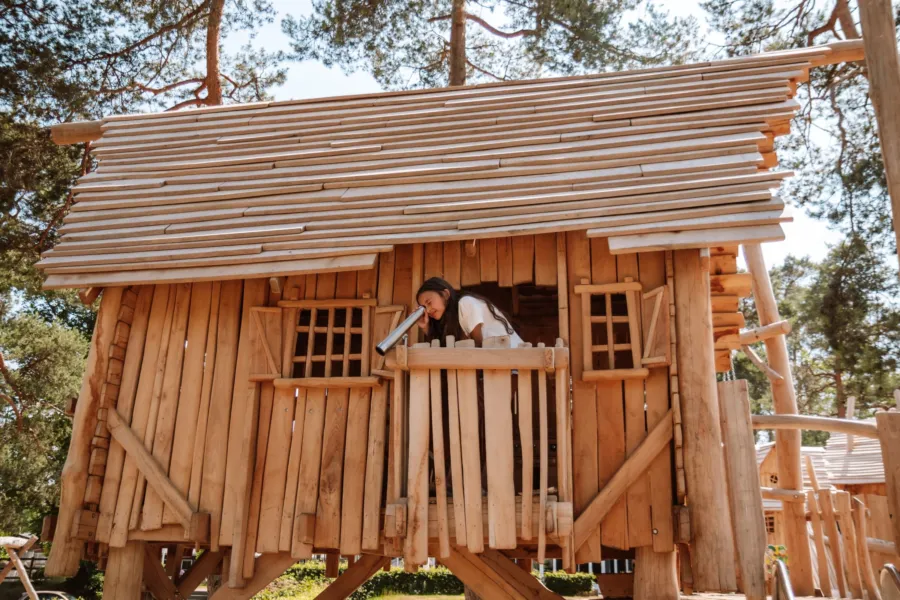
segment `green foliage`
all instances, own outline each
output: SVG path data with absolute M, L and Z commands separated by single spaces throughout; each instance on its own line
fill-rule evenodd
M 833 247 L 821 264 L 805 258 L 788 257 L 782 265 L 772 269 L 771 277 L 781 316 L 792 323 L 792 334 L 786 337 L 800 413 L 844 416 L 847 397 L 856 396 L 857 416 L 867 417 L 877 408 L 893 406 L 892 390 L 900 386 L 900 290 L 893 269 L 887 265 L 882 255 L 871 247 L 859 236 L 852 236 Z M 736 377 L 748 379 L 754 412 L 772 412 L 772 402 L 768 379 L 740 353 L 734 365 Z M 823 445 L 829 436 L 821 432 L 803 432 L 803 443 L 809 445 Z M 749 327 L 759 325 L 752 300 L 747 300 L 742 307 Z M 761 356 L 765 356 L 764 345 L 754 346 Z
M 62 411 L 69 397 L 77 396 L 88 342 L 78 330 L 71 329 L 57 322 L 48 323 L 35 315 L 18 313 L 0 320 L 0 348 L 5 364 L 4 372 L 0 379 L 0 530 L 39 532 L 42 517 L 50 513 L 57 500 L 59 475 L 67 452 L 71 423 Z
M 586 0 L 490 0 L 471 4 L 467 9 L 466 53 L 469 82 L 531 78 L 549 74 L 569 74 L 682 62 L 692 54 L 696 22 L 691 19 L 672 18 L 642 0 L 621 0 L 599 3 Z M 449 72 L 449 37 L 452 0 L 315 0 L 313 15 L 285 18 L 281 27 L 291 38 L 295 59 L 319 59 L 327 65 L 338 65 L 347 71 L 363 70 L 371 73 L 385 88 L 398 89 L 447 85 Z
M 432 569 L 421 569 L 414 573 L 399 569 L 378 572 L 351 596 L 352 600 L 367 600 L 391 594 L 424 595 L 459 595 L 464 593 L 464 585 L 447 568 L 440 567 Z M 256 596 L 256 600 L 271 600 L 277 598 L 289 598 L 316 591 L 331 581 L 325 577 L 325 564 L 319 561 L 307 561 L 295 565 L 288 569 L 283 576 Z M 568 596 L 589 594 L 595 577 L 587 573 L 578 573 L 570 575 L 564 572 L 548 573 L 544 577 L 544 583 L 550 590 Z
M 596 580 L 595 576 L 588 573 L 577 572 L 579 573 L 569 574 L 563 571 L 545 572 L 544 579 L 545 586 L 552 591 L 565 596 L 589 595 L 592 589 L 592 585 Z

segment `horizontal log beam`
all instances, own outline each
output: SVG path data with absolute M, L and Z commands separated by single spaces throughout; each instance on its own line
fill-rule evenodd
M 98 140 L 102 135 L 102 128 L 103 122 L 99 120 L 89 121 L 58 124 L 50 127 L 51 133 L 51 139 L 58 145 L 68 145 L 88 142 Z
M 875 538 L 867 537 L 867 547 L 870 552 L 874 552 L 882 554 L 899 556 L 896 545 L 891 541 Z M 828 536 L 824 536 L 824 541 L 825 545 L 830 547 L 830 541 Z
M 761 487 L 760 489 L 763 498 L 791 502 L 805 502 L 805 492 L 798 490 L 794 490 L 766 487 Z
M 646 470 L 673 438 L 673 428 L 672 409 L 664 417 L 625 462 L 575 521 L 574 529 L 575 549 L 579 549 L 608 513 L 618 499 Z
M 739 340 L 742 345 L 747 345 L 766 340 L 774 337 L 778 335 L 785 335 L 790 333 L 792 328 L 790 322 L 786 320 L 781 320 L 770 324 L 755 328 L 741 331 L 739 336 Z
M 753 429 L 776 429 L 825 431 L 878 439 L 878 433 L 875 425 L 866 422 L 844 419 L 804 415 L 752 415 Z
M 380 377 L 320 377 L 298 378 L 277 378 L 272 381 L 275 388 L 366 388 L 377 387 L 381 385 Z
M 562 348 L 542 348 L 538 347 L 510 349 L 500 348 L 408 348 L 397 353 L 396 348 L 386 355 L 386 364 L 389 369 L 500 369 L 545 370 L 549 372 L 568 367 L 569 359 L 568 349 Z

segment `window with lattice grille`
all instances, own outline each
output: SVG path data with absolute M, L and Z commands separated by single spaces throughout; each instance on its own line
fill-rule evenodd
M 606 284 L 589 284 L 586 279 L 574 287 L 576 294 L 580 294 L 583 332 L 583 380 L 597 380 L 642 379 L 648 376 L 648 367 L 667 366 L 670 362 L 669 325 L 669 305 L 665 285 L 644 294 L 642 290 L 642 284 L 629 277 L 622 282 Z
M 765 515 L 765 524 L 767 533 L 774 534 L 775 532 L 775 515 Z
M 368 370 L 363 368 L 363 363 L 369 359 L 371 310 L 376 301 L 364 299 L 360 300 L 311 301 L 293 301 L 289 303 L 289 322 L 293 324 L 294 334 L 291 359 L 293 377 L 349 377 L 367 374 Z

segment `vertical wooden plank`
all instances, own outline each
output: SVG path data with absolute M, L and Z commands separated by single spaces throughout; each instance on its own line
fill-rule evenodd
M 362 553 L 363 510 L 368 442 L 367 437 L 369 424 L 371 388 L 356 388 L 351 390 L 347 416 L 341 513 L 340 542 L 341 553 L 348 556 L 353 556 Z
M 672 516 L 672 508 L 674 501 L 672 482 L 672 458 L 670 453 L 662 453 L 652 464 L 648 471 L 648 478 L 650 482 L 650 503 L 653 534 L 653 549 L 657 552 L 671 552 L 674 548 L 674 528 Z M 669 411 L 669 377 L 667 368 L 651 368 L 649 376 L 645 381 L 647 429 L 652 430 Z M 651 290 L 666 284 L 664 252 L 647 252 L 638 255 L 640 275 L 640 280 L 645 291 Z M 642 316 L 644 328 L 649 328 L 652 315 L 645 312 Z M 668 304 L 659 308 L 668 315 Z M 667 330 L 660 335 L 667 335 Z
M 221 282 L 213 282 L 210 304 L 210 314 L 206 339 L 205 343 L 206 353 L 204 360 L 203 377 L 199 404 L 194 446 L 192 451 L 188 501 L 193 506 L 199 507 L 204 463 L 206 436 L 213 383 L 215 370 L 214 369 L 217 353 L 219 314 L 223 287 Z
M 512 237 L 511 241 L 513 257 L 513 285 L 533 283 L 534 279 L 534 268 L 535 246 L 534 236 L 530 235 Z
M 297 393 L 294 409 L 290 446 L 282 507 L 279 540 L 278 548 L 280 552 L 290 552 L 292 539 L 296 502 L 298 490 L 298 482 L 300 474 L 301 455 L 305 425 L 307 401 L 307 388 L 300 388 Z
M 574 493 L 574 486 L 572 466 L 572 435 L 570 391 L 570 380 L 567 368 L 558 368 L 555 373 L 556 419 L 557 431 L 564 434 L 557 433 L 557 452 L 558 490 L 559 500 L 565 503 L 571 503 Z M 574 531 L 560 541 L 563 551 L 563 567 L 570 573 L 574 573 L 576 567 L 574 541 Z M 557 347 L 561 347 L 562 341 L 557 339 Z
M 850 494 L 845 491 L 836 491 L 834 495 L 837 513 L 840 519 L 841 535 L 845 564 L 847 572 L 847 582 L 852 598 L 863 598 L 862 580 L 856 547 L 856 536 L 851 513 Z
M 457 289 L 461 287 L 461 241 L 450 241 L 443 244 L 443 278 L 453 287 Z
M 824 541 L 823 525 L 816 494 L 813 490 L 806 490 L 806 496 L 810 514 L 810 522 L 813 535 L 812 536 L 816 549 L 819 583 L 819 587 L 825 597 L 832 597 L 832 591 L 829 569 L 829 564 Z
M 166 365 L 160 399 L 152 451 L 154 457 L 162 466 L 164 470 L 168 469 L 172 446 L 181 384 L 182 370 L 191 297 L 191 284 L 177 284 L 174 314 L 167 351 Z M 144 530 L 158 529 L 162 526 L 163 508 L 162 498 L 151 488 L 147 488 L 140 527 Z
M 468 550 L 478 554 L 484 550 L 483 537 L 482 488 L 477 381 L 476 370 L 471 370 L 457 370 L 456 377 L 459 411 L 460 435 L 466 527 L 466 539 Z M 474 347 L 474 340 L 460 340 L 455 342 L 455 347 Z
M 847 584 L 845 576 L 843 555 L 841 545 L 838 541 L 840 536 L 837 526 L 836 516 L 833 498 L 831 489 L 825 489 L 817 491 L 819 505 L 822 510 L 822 515 L 825 526 L 825 530 L 830 541 L 829 548 L 836 578 L 837 587 L 841 598 L 846 597 L 847 593 Z
M 255 446 L 258 414 L 256 402 L 257 395 L 248 393 L 248 388 L 256 388 L 249 381 L 250 358 L 254 346 L 250 337 L 251 307 L 265 306 L 268 288 L 267 280 L 263 279 L 245 279 L 241 316 L 237 360 L 235 368 L 225 472 L 225 489 L 219 535 L 221 545 L 231 544 L 234 537 L 235 510 L 246 505 L 249 492 L 249 483 L 252 460 L 246 460 Z M 236 554 L 231 566 L 231 574 L 241 573 L 242 564 L 240 554 Z
M 134 407 L 134 403 L 143 357 L 155 286 L 142 286 L 138 292 L 138 297 L 130 330 L 122 376 L 122 382 L 116 407 L 125 422 L 130 424 Z M 110 443 L 109 452 L 98 511 L 97 540 L 104 543 L 109 543 L 125 457 L 124 449 L 114 438 Z
M 382 494 L 384 483 L 384 474 L 386 443 L 385 437 L 386 425 L 388 385 L 385 381 L 382 385 L 373 389 L 370 407 L 365 472 L 365 481 L 362 536 L 362 549 L 370 551 L 379 549 L 379 533 L 381 529 L 381 516 Z
M 457 383 L 457 371 L 447 369 L 447 389 L 448 423 L 450 455 L 454 517 L 455 544 L 459 546 L 467 546 L 467 529 L 465 513 L 465 503 L 460 422 L 459 407 L 459 397 Z M 448 336 L 446 342 L 448 348 L 455 347 L 455 342 L 453 336 Z
M 156 285 L 154 290 L 151 310 L 148 323 L 147 334 L 140 370 L 140 374 L 135 395 L 131 427 L 142 440 L 149 418 L 151 399 L 158 361 L 163 343 L 163 328 L 168 312 L 171 287 L 167 285 Z M 136 464 L 132 458 L 126 455 L 123 465 L 120 488 L 113 516 L 113 521 L 109 544 L 114 547 L 123 548 L 127 542 L 129 519 L 137 484 L 138 472 Z
M 226 464 L 226 455 L 223 450 L 227 447 L 238 348 L 243 287 L 243 280 L 223 282 L 220 302 L 214 373 L 210 398 L 200 493 L 200 510 L 210 513 L 210 544 L 213 551 L 218 550 L 224 492 Z
M 413 245 L 408 244 L 395 246 L 395 263 L 393 283 L 393 295 L 392 300 L 394 304 L 399 304 L 406 305 L 412 311 L 415 307 L 410 307 L 410 301 L 415 291 L 412 287 L 413 275 L 413 266 L 414 256 Z
M 597 434 L 603 443 L 598 445 L 598 491 L 610 480 L 624 462 L 626 453 L 625 415 L 623 385 L 620 381 L 603 381 L 596 384 L 598 401 L 597 408 Z M 604 545 L 619 548 L 629 548 L 626 506 L 627 494 L 621 497 L 601 524 L 601 540 Z M 617 281 L 616 258 L 610 254 L 607 238 L 591 238 L 591 283 L 596 284 L 612 283 Z M 611 314 L 611 304 L 607 299 L 606 308 L 607 315 Z M 576 428 L 581 426 L 580 420 L 576 420 Z M 607 342 L 613 339 L 607 333 Z
M 543 564 L 546 552 L 546 511 L 548 491 L 549 463 L 549 427 L 548 404 L 547 373 L 541 369 L 538 373 L 539 431 L 539 485 L 538 538 L 537 559 L 539 563 Z
M 317 274 L 315 289 L 315 299 L 333 299 L 335 296 L 337 281 L 337 274 L 333 272 L 329 273 L 321 273 Z
M 885 470 L 887 498 L 891 520 L 894 542 L 900 549 L 900 413 L 894 412 L 878 412 L 876 416 L 876 422 Z M 895 394 L 895 400 L 899 397 Z
M 407 533 L 404 555 L 405 561 L 412 565 L 422 565 L 428 560 L 428 509 L 429 487 L 428 451 L 430 434 L 429 398 L 430 394 L 430 378 L 428 370 L 414 370 L 410 372 L 409 413 L 409 430 L 408 510 Z
M 628 488 L 626 496 L 628 523 L 628 544 L 633 547 L 651 545 L 653 541 L 650 510 L 650 482 L 646 473 Z M 633 453 L 647 434 L 645 424 L 645 398 L 644 381 L 639 379 L 624 381 L 625 431 L 626 457 Z M 629 313 L 637 316 L 629 318 L 629 335 L 632 347 L 632 359 L 640 365 L 640 353 L 641 333 L 640 328 L 641 316 L 640 303 L 635 301 L 634 292 L 626 295 Z M 639 279 L 637 254 L 625 254 L 616 256 L 617 277 L 620 282 L 629 277 L 636 281 Z
M 299 559 L 310 558 L 312 554 L 312 543 L 308 543 L 304 540 L 303 515 L 315 515 L 317 509 L 321 461 L 326 403 L 325 389 L 313 388 L 308 390 L 306 400 L 306 411 L 302 439 L 302 445 L 294 514 L 291 554 L 293 558 Z
M 598 440 L 596 435 L 598 403 L 597 405 L 597 386 L 591 382 L 575 382 L 573 392 L 573 465 L 575 482 L 573 501 L 574 514 L 577 518 L 599 492 L 598 483 Z M 601 528 L 598 527 L 576 552 L 576 562 L 580 564 L 590 562 L 597 562 L 601 560 Z
M 181 380 L 182 384 L 178 404 L 169 470 L 170 479 L 177 489 L 187 496 L 189 490 L 191 469 L 193 458 L 204 377 L 199 375 L 203 372 L 210 318 L 213 284 L 209 283 L 192 283 L 190 310 L 187 334 L 187 346 L 184 357 Z M 163 523 L 177 523 L 178 519 L 169 507 L 165 507 Z
M 535 273 L 534 278 L 534 285 L 552 287 L 557 285 L 556 237 L 556 234 L 551 233 L 549 234 L 539 234 L 534 236 Z
M 487 370 L 483 370 L 484 389 L 484 418 L 491 434 L 485 436 L 488 489 L 488 534 L 490 547 L 497 549 L 516 549 L 516 535 L 513 439 L 513 422 L 511 406 L 512 389 L 510 372 L 506 370 Z
M 357 287 L 355 295 L 351 297 L 360 298 L 375 298 L 376 296 L 379 271 L 377 261 L 373 268 L 361 270 L 356 272 L 357 276 Z
M 143 569 L 145 550 L 145 542 L 132 541 L 127 543 L 124 547 L 114 547 L 110 549 L 103 586 L 103 597 L 125 600 L 141 600 L 143 589 Z
M 242 577 L 248 580 L 253 577 L 255 565 L 255 553 L 258 535 L 263 483 L 274 399 L 274 385 L 270 382 L 258 384 L 259 390 L 258 394 L 259 400 L 255 449 L 249 448 L 246 456 L 250 465 L 250 481 L 249 500 L 245 500 L 246 505 L 240 512 L 236 511 L 235 518 L 241 521 L 235 524 L 235 538 L 232 550 L 233 556 L 238 556 L 239 551 L 243 548 L 243 564 Z
M 424 243 L 424 280 L 434 277 L 438 277 L 443 278 L 444 269 L 443 260 L 443 243 L 440 242 Z
M 408 302 L 411 311 L 418 306 L 417 296 L 416 295 L 423 282 L 424 264 L 424 251 L 423 244 L 412 244 L 412 259 L 410 292 Z M 419 341 L 420 331 L 419 327 L 413 327 L 408 333 L 411 345 Z
M 685 471 L 690 498 L 689 503 L 692 533 L 692 551 L 704 559 L 693 562 L 694 590 L 732 591 L 736 589 L 734 546 L 727 496 L 724 462 L 721 451 L 721 433 L 716 388 L 711 313 L 709 298 L 709 273 L 703 269 L 699 250 L 679 250 L 674 252 L 678 377 L 684 445 Z
M 569 232 L 565 235 L 567 239 L 567 249 L 568 301 L 570 325 L 570 365 L 572 376 L 575 381 L 581 380 L 584 363 L 584 339 L 587 327 L 583 322 L 582 297 L 574 292 L 575 286 L 581 283 L 581 279 L 590 277 L 591 263 L 591 242 L 586 237 L 585 232 Z
M 853 497 L 852 502 L 854 527 L 857 544 L 856 550 L 858 557 L 858 561 L 863 580 L 867 591 L 868 597 L 877 600 L 881 600 L 881 591 L 876 579 L 867 542 L 866 507 L 864 503 L 857 497 Z
M 315 546 L 319 548 L 337 549 L 340 543 L 341 492 L 343 471 L 343 465 L 349 394 L 349 388 L 329 388 L 327 392 L 324 433 L 322 439 L 322 458 L 319 485 L 319 495 L 316 514 Z
M 82 508 L 87 483 L 91 450 L 90 441 L 94 434 L 102 384 L 106 379 L 109 363 L 109 350 L 114 338 L 124 288 L 105 288 L 92 337 L 84 376 L 73 418 L 73 430 L 65 465 L 61 477 L 62 484 L 59 513 L 55 535 L 56 544 L 46 567 L 53 574 L 72 576 L 77 572 L 84 543 L 71 537 L 72 527 L 78 510 Z
M 735 532 L 736 550 L 742 582 L 742 591 L 749 600 L 766 600 L 765 566 L 766 536 L 762 498 L 759 485 L 748 389 L 746 380 L 719 382 L 717 386 L 721 418 L 721 426 L 733 524 Z
M 497 252 L 498 286 L 503 287 L 512 287 L 513 283 L 513 259 L 511 239 L 507 237 L 496 238 Z
M 481 283 L 480 264 L 480 240 L 474 240 L 474 254 L 472 255 L 467 251 L 462 252 L 461 259 L 461 268 L 460 283 L 462 287 L 474 286 Z M 468 241 L 464 244 L 468 244 L 473 241 Z
M 558 277 L 557 286 L 557 295 L 559 326 L 559 336 L 568 347 L 570 339 L 569 318 L 569 303 L 566 240 L 566 233 L 557 233 L 556 239 L 557 273 Z
M 438 523 L 438 558 L 444 558 L 450 555 L 449 526 L 446 478 L 445 448 L 443 430 L 444 421 L 442 407 L 441 370 L 433 368 L 430 372 L 430 377 L 432 448 L 435 484 L 436 504 Z M 440 347 L 440 340 L 433 340 L 432 347 Z
M 356 298 L 357 283 L 358 275 L 358 271 L 345 271 L 336 274 L 336 282 L 334 298 L 347 299 Z
M 478 242 L 479 246 L 480 266 L 480 277 L 482 282 L 498 282 L 498 256 L 497 239 L 491 239 L 483 239 Z
M 168 356 L 168 347 L 171 342 L 171 333 L 176 312 L 177 286 L 170 286 L 169 291 L 169 298 L 167 310 L 162 326 L 162 334 L 159 352 L 155 366 L 152 370 L 153 380 L 149 400 L 149 408 L 142 441 L 147 449 L 152 451 L 153 442 L 158 421 L 159 406 L 162 394 Z M 129 530 L 136 529 L 140 526 L 146 481 L 143 473 L 137 472 L 135 491 L 126 526 Z
M 261 553 L 279 552 L 282 521 L 282 510 L 285 505 L 285 493 L 287 480 L 288 464 L 291 457 L 292 428 L 295 411 L 295 388 L 275 387 L 270 427 L 268 437 L 260 503 L 259 524 L 255 550 Z
M 532 370 L 520 370 L 518 375 L 517 406 L 522 458 L 522 518 L 521 537 L 525 540 L 531 540 L 533 536 L 533 516 L 532 512 L 534 464 L 533 418 L 532 381 Z

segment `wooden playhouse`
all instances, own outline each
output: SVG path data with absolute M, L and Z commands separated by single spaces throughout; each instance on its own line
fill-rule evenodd
M 343 598 L 395 556 L 411 569 L 435 556 L 483 598 L 557 597 L 510 562 L 561 558 L 567 569 L 608 556 L 635 556 L 635 597 L 678 598 L 679 590 L 726 591 L 757 589 L 765 540 L 760 506 L 743 502 L 741 473 L 755 472 L 749 410 L 739 381 L 716 384 L 716 371 L 730 371 L 730 350 L 755 341 L 784 345 L 759 243 L 784 238 L 780 224 L 790 218 L 776 189 L 787 173 L 776 169 L 773 138 L 786 133 L 798 104 L 791 98 L 812 67 L 861 58 L 861 44 L 853 42 L 726 60 L 629 72 L 326 99 L 223 106 L 184 112 L 124 116 L 54 128 L 58 143 L 90 142 L 100 167 L 79 180 L 60 243 L 41 260 L 48 288 L 82 288 L 87 298 L 103 292 L 74 425 L 48 574 L 72 575 L 86 556 L 105 567 L 107 598 L 138 598 L 144 585 L 157 598 L 184 597 L 211 572 L 227 581 L 211 598 L 249 598 L 297 561 L 318 553 L 359 558 L 321 597 Z M 512 314 L 527 347 L 511 348 L 506 338 L 438 345 L 421 344 L 416 330 L 384 358 L 373 347 L 416 306 L 415 289 L 435 275 L 484 295 Z M 797 589 L 812 594 L 805 516 L 793 527 L 792 569 Z M 161 546 L 203 547 L 205 554 L 184 576 L 168 578 L 160 562 Z M 800 488 L 790 452 L 800 432 L 783 430 L 782 487 Z M 764 327 L 744 332 L 737 298 L 751 293 L 751 281 Z M 797 412 L 785 356 L 781 390 L 778 412 Z M 737 273 L 736 256 L 742 244 L 751 273 Z

